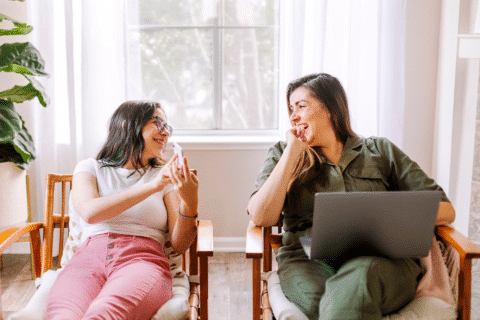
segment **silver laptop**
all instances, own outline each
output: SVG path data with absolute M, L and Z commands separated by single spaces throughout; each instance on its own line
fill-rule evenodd
M 319 193 L 315 194 L 313 225 L 310 238 L 300 238 L 303 247 L 310 259 L 345 260 L 358 256 L 381 256 L 390 258 L 423 257 L 428 255 L 434 233 L 435 224 L 442 193 L 438 191 L 389 191 L 387 192 L 359 192 Z

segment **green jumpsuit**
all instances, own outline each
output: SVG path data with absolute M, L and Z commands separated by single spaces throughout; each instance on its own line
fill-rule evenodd
M 358 137 L 349 137 L 345 143 L 339 163 L 336 165 L 327 159 L 325 184 L 316 183 L 314 192 L 310 192 L 306 189 L 288 195 L 283 208 L 283 226 L 284 230 L 283 245 L 277 256 L 279 267 L 278 272 L 281 286 L 287 298 L 295 304 L 311 319 L 378 319 L 382 316 L 399 310 L 413 298 L 422 271 L 417 259 L 400 259 L 394 260 L 378 257 L 359 257 L 346 261 L 334 261 L 310 260 L 305 254 L 299 242 L 299 237 L 310 236 L 313 216 L 314 193 L 318 192 L 338 192 L 408 190 L 442 190 L 442 201 L 449 201 L 442 189 L 434 180 L 428 177 L 420 167 L 391 142 L 385 138 L 372 137 L 368 138 Z M 269 149 L 268 156 L 257 178 L 256 190 L 260 189 L 271 173 L 278 162 L 286 146 L 285 142 L 279 142 Z

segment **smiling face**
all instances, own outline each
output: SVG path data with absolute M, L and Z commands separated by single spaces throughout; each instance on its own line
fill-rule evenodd
M 142 153 L 142 161 L 141 159 L 143 165 L 147 164 L 149 159 L 156 157 L 160 157 L 164 150 L 168 141 L 170 134 L 165 127 L 161 132 L 158 127 L 156 119 L 153 117 L 157 116 L 166 123 L 166 116 L 164 112 L 160 109 L 156 108 L 152 118 L 147 122 L 143 128 L 142 132 L 142 136 L 144 140 L 145 144 L 144 149 Z
M 310 89 L 300 86 L 291 93 L 289 99 L 290 121 L 292 126 L 301 128 L 304 132 L 302 136 L 299 138 L 310 146 L 324 146 L 327 140 L 331 138 L 335 138 L 335 133 L 330 118 L 330 113 L 323 103 L 312 95 Z

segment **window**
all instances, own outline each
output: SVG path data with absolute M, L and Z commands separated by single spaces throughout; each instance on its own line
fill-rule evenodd
M 169 122 L 174 128 L 176 134 L 243 134 L 247 132 L 265 132 L 278 129 L 278 41 L 279 37 L 278 16 L 278 0 L 126 0 L 126 51 L 127 63 L 126 82 L 128 99 L 147 99 L 159 101 L 167 112 Z

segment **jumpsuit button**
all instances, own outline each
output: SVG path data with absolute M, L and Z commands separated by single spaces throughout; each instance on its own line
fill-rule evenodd
M 110 235 L 109 237 L 110 239 L 114 239 L 116 238 L 112 235 Z
M 112 249 L 114 247 L 113 244 L 108 244 L 108 246 L 106 246 L 110 249 Z
M 112 255 L 108 255 L 106 258 L 109 260 L 112 259 Z

